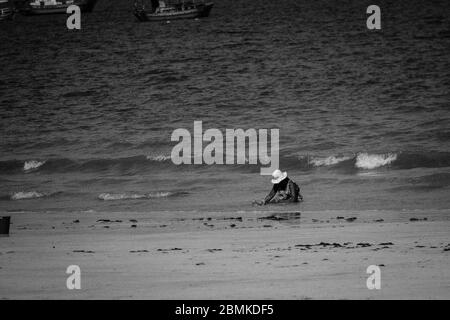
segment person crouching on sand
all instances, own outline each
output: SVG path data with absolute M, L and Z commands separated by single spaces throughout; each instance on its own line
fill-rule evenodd
M 272 189 L 263 201 L 254 201 L 254 203 L 261 205 L 265 205 L 271 203 L 299 202 L 303 202 L 303 198 L 300 192 L 300 187 L 293 181 L 287 176 L 287 172 L 282 172 L 278 169 L 273 172 L 271 181 L 273 185 Z

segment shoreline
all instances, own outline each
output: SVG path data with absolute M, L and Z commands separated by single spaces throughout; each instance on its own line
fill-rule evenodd
M 13 214 L 10 237 L 0 238 L 0 299 L 271 299 L 448 299 L 450 295 L 450 272 L 448 268 L 450 244 L 448 233 L 450 223 L 448 210 L 421 210 L 401 213 L 368 211 L 352 212 L 338 211 L 302 212 L 301 216 L 278 212 L 278 216 L 266 212 L 198 213 L 193 216 L 158 220 L 146 213 L 91 213 L 37 214 L 33 213 Z M 81 269 L 81 290 L 67 290 L 65 269 L 70 265 L 79 265 Z M 366 270 L 369 265 L 378 265 L 381 269 L 381 290 L 367 290 L 366 283 L 368 276 Z

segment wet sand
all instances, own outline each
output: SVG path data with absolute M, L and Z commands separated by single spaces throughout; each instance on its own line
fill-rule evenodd
M 377 211 L 347 212 L 333 211 L 292 213 L 259 212 L 192 214 L 182 218 L 180 214 L 119 213 L 111 214 L 90 212 L 55 214 L 12 213 L 11 236 L 0 238 L 0 299 L 277 299 L 450 299 L 450 272 L 448 267 L 450 260 L 449 211 L 422 211 L 383 212 Z M 66 285 L 68 265 L 78 265 L 81 269 L 81 290 L 67 290 Z M 366 269 L 369 265 L 378 265 L 381 269 L 381 290 L 368 290 Z

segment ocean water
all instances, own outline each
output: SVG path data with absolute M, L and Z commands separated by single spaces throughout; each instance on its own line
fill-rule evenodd
M 132 0 L 100 0 L 93 13 L 82 15 L 82 31 L 67 31 L 64 16 L 17 17 L 14 21 L 1 21 L 0 40 L 0 212 L 21 211 L 108 211 L 129 212 L 182 211 L 252 211 L 251 200 L 263 198 L 271 189 L 270 178 L 259 174 L 260 165 L 174 165 L 169 157 L 175 143 L 169 139 L 174 129 L 183 128 L 193 131 L 193 121 L 203 121 L 203 129 L 280 129 L 280 166 L 300 185 L 305 203 L 281 206 L 279 210 L 405 210 L 450 208 L 450 3 L 446 1 L 378 1 L 382 14 L 382 31 L 369 31 L 366 27 L 366 9 L 373 1 L 217 0 L 209 18 L 168 23 L 138 23 L 132 15 Z

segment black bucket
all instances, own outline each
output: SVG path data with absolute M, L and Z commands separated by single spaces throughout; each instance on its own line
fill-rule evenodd
M 10 216 L 3 216 L 5 217 L 0 217 L 0 236 L 7 236 L 9 235 L 10 223 Z

